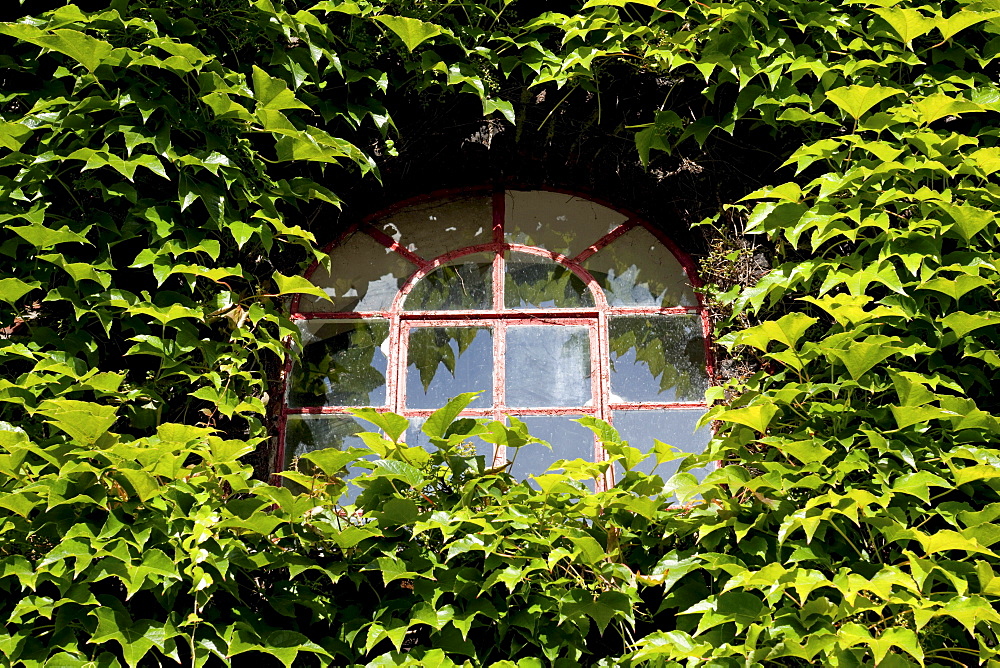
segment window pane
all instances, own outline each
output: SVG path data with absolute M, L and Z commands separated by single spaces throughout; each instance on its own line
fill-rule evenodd
M 374 225 L 412 252 L 427 260 L 431 260 L 449 251 L 492 242 L 492 198 L 488 196 L 477 196 L 448 199 L 440 199 L 430 202 L 412 205 L 379 221 Z
M 564 266 L 542 257 L 521 253 L 508 253 L 507 258 L 505 284 L 505 303 L 508 308 L 573 308 L 594 306 L 593 295 L 581 279 Z
M 506 197 L 505 238 L 507 242 L 541 247 L 571 257 L 577 255 L 613 229 L 626 221 L 624 215 L 600 205 L 566 194 L 538 191 L 508 191 Z
M 672 410 L 625 410 L 612 412 L 613 425 L 631 446 L 646 452 L 653 448 L 655 438 L 684 452 L 697 454 L 704 451 L 711 437 L 711 431 L 708 425 L 695 432 L 695 425 L 704 412 L 704 409 L 676 409 Z M 666 479 L 676 472 L 682 459 L 677 459 L 663 464 L 657 467 L 655 473 Z M 649 474 L 657 462 L 655 458 L 649 458 L 635 468 Z M 715 467 L 709 466 L 690 471 L 700 479 L 702 479 Z M 620 478 L 620 468 L 616 468 L 616 478 Z
M 557 407 L 590 405 L 592 399 L 590 345 L 589 328 L 582 326 L 512 326 L 507 330 L 506 381 L 506 401 L 508 406 L 527 407 Z
M 490 253 L 476 253 L 459 258 L 453 262 L 434 270 L 415 284 L 405 300 L 404 310 L 476 310 L 491 309 L 493 304 L 492 291 L 492 271 L 494 255 Z
M 389 327 L 388 321 L 380 319 L 361 321 L 340 321 L 318 320 L 300 321 L 299 325 L 304 348 L 300 359 L 293 368 L 289 394 L 289 404 L 294 407 L 339 406 L 384 406 L 386 402 L 386 379 L 387 365 L 386 350 Z
M 607 300 L 611 306 L 675 307 L 697 305 L 697 301 L 681 265 L 670 251 L 652 234 L 644 228 L 636 227 L 596 253 L 582 264 L 590 272 L 606 292 Z
M 318 416 L 290 415 L 287 420 L 284 455 L 285 470 L 301 470 L 297 459 L 307 453 L 327 448 L 342 450 L 352 447 L 364 447 L 363 441 L 355 435 L 368 430 L 372 426 L 348 415 L 329 415 Z
M 456 395 L 464 392 L 483 391 L 469 406 L 476 407 L 492 407 L 493 351 L 493 340 L 491 328 L 485 327 L 415 327 L 410 330 L 407 352 L 406 403 L 407 408 L 439 408 Z
M 526 416 L 518 418 L 525 422 L 530 434 L 547 442 L 553 447 L 550 449 L 540 444 L 529 444 L 517 449 L 507 448 L 507 458 L 514 462 L 510 472 L 518 479 L 524 479 L 531 475 L 539 475 L 549 468 L 555 461 L 562 459 L 583 459 L 589 461 L 594 461 L 595 442 L 593 432 L 573 420 L 581 416 Z
M 398 290 L 418 268 L 398 254 L 389 250 L 364 233 L 353 234 L 330 252 L 332 274 L 320 266 L 311 277 L 311 281 L 320 287 L 333 299 L 333 303 L 311 296 L 302 296 L 299 305 L 300 311 L 344 312 L 349 311 L 365 312 L 389 310 Z
M 703 401 L 708 384 L 703 333 L 700 319 L 696 316 L 671 315 L 667 316 L 623 316 L 610 318 L 609 326 L 612 402 L 655 401 L 662 402 Z

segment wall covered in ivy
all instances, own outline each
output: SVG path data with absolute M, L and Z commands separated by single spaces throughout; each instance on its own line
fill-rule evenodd
M 991 0 L 870 2 L 610 0 L 579 2 L 367 0 L 97 0 L 7 3 L 0 29 L 0 590 L 0 662 L 24 666 L 215 665 L 254 659 L 292 665 L 415 665 L 912 666 L 997 665 L 1000 581 L 996 370 L 1000 365 L 998 223 L 1000 6 Z M 642 456 L 605 425 L 590 423 L 628 475 L 613 490 L 587 495 L 582 483 L 610 464 L 569 463 L 530 486 L 469 458 L 459 445 L 472 434 L 514 447 L 532 440 L 516 426 L 455 421 L 463 396 L 424 424 L 434 454 L 400 444 L 401 418 L 373 414 L 367 449 L 314 454 L 315 475 L 290 474 L 306 493 L 264 484 L 275 375 L 294 330 L 281 305 L 289 295 L 316 292 L 298 273 L 343 226 L 385 202 L 434 188 L 504 180 L 578 188 L 637 209 L 701 257 L 732 381 L 709 392 L 718 433 L 707 453 L 683 465 L 725 464 L 702 481 L 685 472 L 667 480 L 630 470 Z M 347 504 L 342 468 L 374 452 L 358 503 Z M 665 445 L 648 455 L 666 461 L 676 455 Z

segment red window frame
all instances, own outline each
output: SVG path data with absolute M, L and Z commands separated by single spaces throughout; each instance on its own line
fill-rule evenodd
M 705 351 L 706 371 L 709 383 L 715 382 L 709 318 L 700 293 L 695 290 L 696 305 L 670 308 L 610 306 L 597 280 L 582 265 L 587 259 L 638 226 L 651 233 L 678 262 L 692 288 L 702 287 L 693 259 L 660 230 L 632 212 L 576 191 L 546 188 L 504 187 L 441 190 L 402 201 L 369 215 L 348 229 L 323 249 L 327 253 L 352 234 L 360 231 L 413 264 L 416 268 L 397 293 L 389 310 L 356 312 L 300 310 L 300 296 L 291 301 L 291 320 L 384 320 L 389 322 L 389 349 L 386 379 L 387 401 L 385 407 L 353 406 L 291 407 L 287 398 L 292 369 L 291 357 L 287 358 L 282 377 L 282 404 L 279 425 L 276 472 L 284 469 L 286 424 L 291 415 L 346 415 L 349 408 L 372 408 L 413 418 L 427 417 L 435 410 L 405 407 L 407 361 L 403 335 L 416 327 L 488 326 L 494 328 L 492 406 L 488 408 L 468 408 L 462 416 L 501 419 L 506 415 L 528 416 L 591 415 L 613 424 L 613 410 L 677 410 L 708 409 L 704 401 L 676 402 L 648 402 L 612 401 L 610 374 L 609 317 L 625 315 L 694 315 L 701 321 Z M 590 406 L 558 407 L 511 407 L 504 404 L 506 329 L 517 325 L 586 326 L 590 331 L 590 351 L 592 400 Z M 537 247 L 509 243 L 505 241 L 506 193 L 510 191 L 542 190 L 579 198 L 619 213 L 626 220 L 571 258 Z M 492 242 L 453 250 L 430 260 L 415 254 L 376 227 L 374 222 L 412 206 L 460 196 L 488 195 L 492 193 Z M 561 264 L 582 280 L 594 297 L 594 306 L 583 308 L 508 308 L 505 304 L 505 255 L 511 252 L 537 255 Z M 443 265 L 467 255 L 486 252 L 493 254 L 491 310 L 404 310 L 405 297 L 420 280 Z M 595 462 L 603 459 L 603 450 L 595 438 Z M 320 266 L 314 262 L 304 275 L 310 279 Z M 497 450 L 494 463 L 505 461 L 504 452 Z M 610 480 L 597 482 L 598 489 L 614 483 Z

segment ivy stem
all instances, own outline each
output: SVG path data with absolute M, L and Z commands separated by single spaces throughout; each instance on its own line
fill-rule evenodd
M 855 551 L 857 554 L 863 558 L 865 555 L 843 531 L 839 528 L 835 522 L 830 522 L 830 524 L 844 539 Z

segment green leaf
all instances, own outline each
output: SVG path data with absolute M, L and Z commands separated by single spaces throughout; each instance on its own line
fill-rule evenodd
M 871 11 L 886 20 L 904 43 L 908 45 L 916 38 L 930 31 L 936 24 L 935 20 L 922 14 L 918 10 L 910 8 L 875 8 Z
M 986 20 L 991 20 L 1000 17 L 1000 12 L 993 11 L 989 12 L 984 12 L 974 11 L 967 8 L 963 7 L 947 19 L 940 17 L 935 17 L 934 22 L 935 26 L 939 31 L 943 40 L 949 40 L 957 33 L 967 28 Z
M 47 248 L 62 243 L 80 243 L 91 244 L 85 237 L 71 230 L 66 225 L 57 230 L 38 224 L 36 225 L 8 228 L 34 246 L 41 249 Z
M 1000 170 L 1000 147 L 990 147 L 979 149 L 971 153 L 968 157 L 970 162 L 976 165 L 982 172 L 984 176 L 988 176 Z
M 745 425 L 759 432 L 764 433 L 778 410 L 777 406 L 772 403 L 764 403 L 736 409 L 727 409 L 713 416 L 717 420 Z
M 863 375 L 885 359 L 899 352 L 900 349 L 885 342 L 861 342 L 855 341 L 846 349 L 825 349 L 827 353 L 839 359 L 847 368 L 853 380 L 858 380 Z
M 458 416 L 480 392 L 466 392 L 458 395 L 450 400 L 441 408 L 437 410 L 427 418 L 422 427 L 422 431 L 433 439 L 445 439 L 448 429 Z
M 979 287 L 985 286 L 990 284 L 989 280 L 983 277 L 969 274 L 961 274 L 954 278 L 937 277 L 922 283 L 919 287 L 925 289 L 937 291 L 947 295 L 957 300 L 967 293 Z
M 791 349 L 795 349 L 799 341 L 806 331 L 816 323 L 819 319 L 800 313 L 790 313 L 774 321 L 766 321 L 759 325 L 738 332 L 732 339 L 735 345 L 749 345 L 766 352 L 771 341 L 782 343 Z
M 956 414 L 936 407 L 928 406 L 891 406 L 890 408 L 897 423 L 898 428 L 902 429 L 911 425 L 925 423 L 933 419 L 941 419 L 955 416 Z
M 401 480 L 411 487 L 419 489 L 426 485 L 427 481 L 421 471 L 413 466 L 405 462 L 396 460 L 379 460 L 375 462 L 376 467 L 370 475 L 374 477 L 384 477 Z
M 254 97 L 258 104 L 258 109 L 278 110 L 291 109 L 309 109 L 309 106 L 296 99 L 295 95 L 283 80 L 272 77 L 254 64 L 252 77 L 254 92 Z
M 72 29 L 60 29 L 47 33 L 33 25 L 23 24 L 0 23 L 0 34 L 4 34 L 62 53 L 79 62 L 88 70 L 92 72 L 110 55 L 113 49 L 112 45 Z
M 332 447 L 328 447 L 311 451 L 302 455 L 301 459 L 307 460 L 317 466 L 328 476 L 338 476 L 348 464 L 357 459 L 364 454 L 364 450 L 357 448 L 351 448 L 347 450 L 340 450 Z
M 129 469 L 122 469 L 121 473 L 140 500 L 144 502 L 162 491 L 162 487 L 157 479 L 145 471 Z
M 407 48 L 411 52 L 421 43 L 443 32 L 439 26 L 416 19 L 405 17 L 386 15 L 380 15 L 372 18 L 387 27 L 401 39 Z
M 926 503 L 930 503 L 930 487 L 939 487 L 946 488 L 951 486 L 949 483 L 939 476 L 930 473 L 926 471 L 920 471 L 913 473 L 901 476 L 894 481 L 892 487 L 892 491 L 898 493 L 903 493 L 911 495 L 921 499 Z
M 957 115 L 968 112 L 980 112 L 985 110 L 979 105 L 965 100 L 953 98 L 941 93 L 937 93 L 917 101 L 914 105 L 921 123 L 928 124 L 943 117 Z
M 278 272 L 273 272 L 272 277 L 277 287 L 276 295 L 297 294 L 302 294 L 320 297 L 329 301 L 329 296 L 320 288 L 301 275 L 286 276 Z
M 409 421 L 407 418 L 391 412 L 381 412 L 374 409 L 366 408 L 361 409 L 353 409 L 348 412 L 359 418 L 373 424 L 384 432 L 388 438 L 394 442 L 398 442 L 400 437 L 409 426 Z
M 37 281 L 33 281 L 28 283 L 16 278 L 9 277 L 0 279 L 0 299 L 9 303 L 14 304 L 32 290 L 40 287 L 42 285 Z
M 820 442 L 814 440 L 812 441 L 786 441 L 775 445 L 778 449 L 791 455 L 804 464 L 815 462 L 825 461 L 834 451 L 823 446 Z
M 348 153 L 335 146 L 322 145 L 306 133 L 297 133 L 293 136 L 281 136 L 276 143 L 277 161 L 294 161 L 298 160 L 335 163 L 339 163 L 341 158 L 348 157 Z
M 16 493 L 0 493 L 0 508 L 4 508 L 21 516 L 27 518 L 31 511 L 38 507 L 44 509 L 44 504 L 36 499 L 34 500 L 28 497 L 28 495 L 22 492 Z
M 418 518 L 420 513 L 416 504 L 411 498 L 396 498 L 390 499 L 379 507 L 379 511 L 375 515 L 379 520 L 380 526 L 384 527 L 393 526 L 400 526 L 410 524 Z M 389 463 L 401 463 L 399 462 L 386 462 Z
M 974 236 L 995 220 L 995 213 L 974 206 L 964 205 L 960 206 L 943 203 L 939 205 L 954 221 L 952 229 L 956 230 L 965 242 L 970 242 Z
M 1000 324 L 1000 313 L 995 312 L 980 314 L 972 314 L 959 311 L 950 313 L 941 320 L 942 324 L 953 330 L 957 337 L 961 338 L 970 332 L 980 328 Z
M 99 405 L 94 403 L 60 398 L 47 400 L 40 405 L 36 412 L 50 419 L 46 421 L 69 435 L 77 442 L 83 444 L 93 444 L 110 429 L 117 419 L 116 407 Z
M 835 89 L 826 93 L 826 97 L 832 101 L 846 113 L 856 120 L 880 102 L 892 96 L 902 94 L 903 90 L 877 85 L 873 86 L 853 85 Z
M 935 616 L 947 616 L 956 620 L 967 630 L 970 635 L 976 633 L 975 627 L 980 622 L 986 621 L 994 625 L 1000 623 L 1000 616 L 989 601 L 979 596 L 966 597 L 961 595 L 952 598 L 937 612 Z
M 588 9 L 594 7 L 602 7 L 606 6 L 619 7 L 623 7 L 629 4 L 633 4 L 655 8 L 663 1 L 661 0 L 588 0 L 581 9 Z
M 33 130 L 19 123 L 14 122 L 0 121 L 0 146 L 13 152 L 19 150 L 23 144 L 31 135 Z
M 493 99 L 494 98 L 483 98 L 482 102 L 483 106 L 483 115 L 488 116 L 495 111 L 499 111 L 504 118 L 511 124 L 515 124 L 515 114 L 513 106 L 509 101 Z

